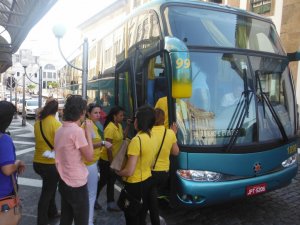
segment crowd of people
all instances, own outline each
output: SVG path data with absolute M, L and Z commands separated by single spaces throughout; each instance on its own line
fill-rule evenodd
M 102 189 L 106 185 L 107 211 L 121 211 L 116 203 L 114 193 L 114 185 L 117 179 L 123 182 L 125 190 L 136 198 L 143 200 L 142 209 L 135 215 L 124 212 L 125 220 L 127 225 L 146 224 L 146 214 L 150 213 L 151 223 L 155 225 L 160 224 L 157 197 L 159 193 L 163 193 L 167 189 L 169 178 L 170 154 L 177 155 L 179 151 L 176 136 L 177 128 L 175 124 L 168 128 L 164 126 L 166 116 L 164 110 L 146 105 L 139 108 L 133 119 L 127 119 L 125 128 L 123 130 L 122 123 L 125 117 L 125 109 L 119 106 L 112 107 L 105 119 L 100 117 L 103 115 L 101 106 L 95 103 L 88 104 L 80 95 L 70 95 L 66 100 L 63 112 L 62 123 L 55 118 L 58 108 L 58 102 L 54 99 L 50 99 L 39 113 L 34 125 L 35 143 L 36 141 L 33 163 L 34 171 L 42 178 L 42 189 L 38 204 L 37 225 L 49 225 L 49 221 L 53 218 L 60 217 L 60 225 L 71 225 L 74 221 L 74 225 L 94 225 L 94 210 L 103 209 L 97 200 Z M 23 162 L 16 159 L 15 147 L 11 138 L 5 132 L 12 120 L 15 109 L 14 105 L 5 101 L 0 101 L 0 199 L 13 194 L 13 185 L 9 175 L 13 174 L 16 176 L 24 171 L 25 167 Z M 119 171 L 111 170 L 110 165 L 128 134 L 132 123 L 137 134 L 131 139 L 127 149 L 126 158 L 123 168 Z M 55 198 L 57 187 L 61 196 L 60 211 L 55 203 Z

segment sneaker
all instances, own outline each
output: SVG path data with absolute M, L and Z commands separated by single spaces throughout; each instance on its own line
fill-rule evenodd
M 94 205 L 94 209 L 97 210 L 102 210 L 102 208 L 100 204 L 96 201 Z
M 117 206 L 115 202 L 108 202 L 107 205 L 107 211 L 116 212 L 117 212 L 121 211 L 119 207 Z

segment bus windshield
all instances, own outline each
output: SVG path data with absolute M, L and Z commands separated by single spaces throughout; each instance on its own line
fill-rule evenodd
M 290 137 L 295 133 L 295 112 L 293 94 L 293 89 L 286 62 L 281 59 L 267 57 L 249 56 L 239 54 L 219 53 L 202 53 L 198 51 L 190 51 L 192 75 L 192 95 L 190 99 L 176 99 L 176 121 L 178 125 L 178 142 L 183 145 L 227 145 L 234 141 L 234 144 L 248 144 L 281 139 L 285 136 Z
M 176 37 L 185 42 L 189 46 L 201 46 L 220 47 L 239 48 L 246 49 L 269 52 L 279 54 L 284 54 L 280 44 L 278 35 L 273 24 L 260 20 L 236 14 L 210 10 L 199 8 L 195 8 L 180 6 L 170 6 L 165 8 L 164 13 L 165 24 L 167 32 L 167 35 Z

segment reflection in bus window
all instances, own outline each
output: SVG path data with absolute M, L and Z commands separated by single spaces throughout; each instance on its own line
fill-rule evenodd
M 190 103 L 195 107 L 201 109 L 205 111 L 209 111 L 210 109 L 210 95 L 209 88 L 207 82 L 207 76 L 196 63 L 195 61 L 192 61 L 192 83 L 193 81 L 192 90 L 192 96 L 190 99 Z

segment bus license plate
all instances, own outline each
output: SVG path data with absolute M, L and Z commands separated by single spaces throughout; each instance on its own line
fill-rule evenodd
M 263 184 L 259 184 L 251 186 L 247 186 L 246 189 L 246 196 L 251 196 L 259 194 L 266 192 L 266 188 L 267 184 L 265 183 L 261 183 Z

